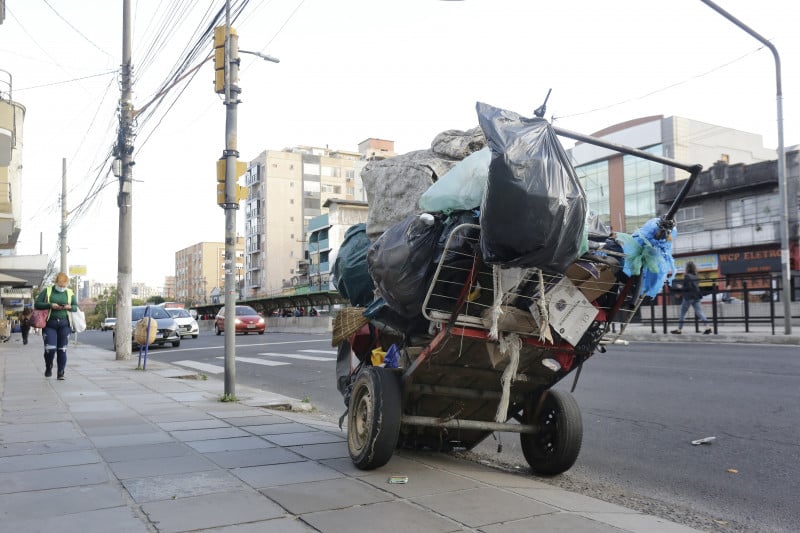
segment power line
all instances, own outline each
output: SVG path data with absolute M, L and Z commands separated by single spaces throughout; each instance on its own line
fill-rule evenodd
M 726 63 L 717 66 L 703 73 L 687 78 L 683 80 L 652 91 L 640 96 L 634 97 L 608 105 L 581 112 L 556 117 L 554 115 L 553 120 L 569 118 L 590 114 L 595 112 L 607 110 L 615 107 L 643 99 L 706 76 L 719 70 L 729 66 L 744 59 L 749 56 L 758 52 L 765 47 L 761 46 L 756 49 Z
M 284 28 L 297 12 L 303 4 L 304 4 L 305 0 L 301 0 L 300 2 L 272 37 L 266 44 L 262 49 L 263 53 L 266 49 L 274 40 L 281 32 Z
M 20 88 L 15 88 L 15 92 L 35 89 L 70 83 L 92 78 L 104 76 L 111 74 L 115 74 L 118 70 L 112 70 L 96 74 L 75 78 L 33 86 Z
M 101 52 L 105 54 L 113 59 L 113 56 L 101 48 L 87 37 L 56 10 L 47 0 L 43 0 L 44 3 L 63 21 L 72 29 L 77 33 L 85 40 L 94 47 Z

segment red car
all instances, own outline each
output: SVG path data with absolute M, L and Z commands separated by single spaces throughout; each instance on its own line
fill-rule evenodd
M 262 335 L 265 333 L 265 319 L 251 307 L 244 305 L 237 305 L 235 309 L 235 332 L 247 334 L 251 332 L 256 332 Z M 215 327 L 216 335 L 221 335 L 225 328 L 225 309 L 223 306 L 215 317 Z

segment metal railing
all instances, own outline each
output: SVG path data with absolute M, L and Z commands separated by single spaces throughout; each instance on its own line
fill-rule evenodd
M 718 334 L 720 326 L 742 325 L 745 332 L 751 332 L 751 326 L 769 325 L 772 335 L 776 334 L 776 326 L 783 321 L 783 314 L 775 313 L 782 308 L 776 307 L 782 296 L 781 278 L 774 278 L 770 287 L 753 286 L 744 280 L 739 288 L 732 288 L 722 291 L 718 290 L 718 283 L 725 280 L 713 280 L 711 291 L 706 294 L 701 302 L 701 307 L 714 333 Z M 681 300 L 681 292 L 665 286 L 664 290 L 642 307 L 641 323 L 650 323 L 651 332 L 656 333 L 659 328 L 665 334 L 679 323 Z M 800 305 L 797 301 L 796 280 L 793 279 L 791 294 L 793 307 L 791 319 L 797 319 L 800 314 Z M 684 322 L 690 328 L 693 322 L 696 333 L 701 330 L 701 322 L 692 311 L 690 319 Z

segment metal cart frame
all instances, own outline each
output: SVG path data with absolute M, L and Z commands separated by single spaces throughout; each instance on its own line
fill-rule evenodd
M 515 331 L 487 327 L 485 309 L 483 315 L 467 312 L 479 291 L 494 282 L 497 290 L 497 272 L 490 277 L 477 249 L 455 277 L 457 288 L 441 308 L 431 304 L 439 295 L 447 255 L 456 232 L 466 234 L 480 227 L 464 224 L 452 231 L 423 303 L 423 315 L 430 325 L 428 335 L 420 340 L 400 337 L 401 357 L 399 368 L 373 367 L 365 356 L 351 373 L 345 401 L 348 406 L 348 448 L 354 464 L 363 470 L 375 469 L 387 463 L 398 446 L 443 450 L 471 448 L 495 431 L 520 433 L 523 454 L 535 473 L 552 476 L 568 470 L 577 458 L 583 441 L 580 409 L 571 394 L 551 387 L 574 371 L 573 392 L 584 362 L 615 339 L 609 339 L 612 321 L 620 323 L 620 335 L 644 298 L 639 295 L 639 275 L 616 281 L 605 308 L 600 309 L 580 341 L 571 344 L 559 337 L 547 341 L 543 332 Z M 555 127 L 555 134 L 687 171 L 690 176 L 667 212 L 659 220 L 659 238 L 665 238 L 674 228 L 674 217 L 703 167 L 688 165 L 643 151 Z M 533 269 L 520 275 L 529 285 L 538 281 L 542 297 L 545 284 L 542 273 Z M 375 339 L 379 326 L 369 329 L 372 345 L 384 343 Z M 489 296 L 496 303 L 508 298 L 496 290 Z M 340 348 L 350 353 L 353 338 Z M 551 289 L 557 279 L 552 278 L 546 283 Z M 505 351 L 495 358 L 499 344 Z M 509 295 L 510 299 L 522 297 L 517 292 Z

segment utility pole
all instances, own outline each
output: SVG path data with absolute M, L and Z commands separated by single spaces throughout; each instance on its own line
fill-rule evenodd
M 61 205 L 61 221 L 60 244 L 60 272 L 67 273 L 67 217 L 68 213 L 66 204 L 67 192 L 66 162 L 66 158 L 62 158 L 62 182 Z
M 116 167 L 114 173 L 119 179 L 120 185 L 117 202 L 119 211 L 118 250 L 117 311 L 116 331 L 121 333 L 115 336 L 116 360 L 129 360 L 131 356 L 131 341 L 126 332 L 131 331 L 132 239 L 132 160 L 133 146 L 131 89 L 132 77 L 131 52 L 131 15 L 130 0 L 123 0 L 123 31 L 121 77 L 121 94 L 119 108 L 119 125 L 117 143 L 115 147 Z

